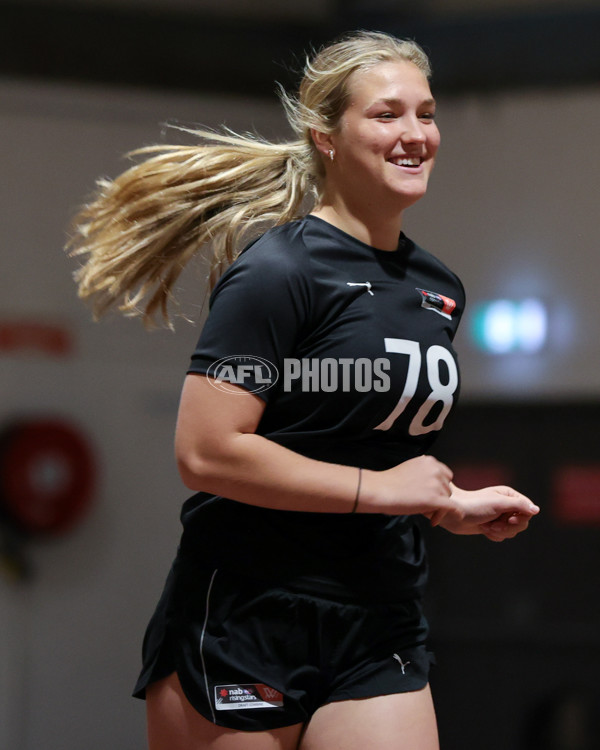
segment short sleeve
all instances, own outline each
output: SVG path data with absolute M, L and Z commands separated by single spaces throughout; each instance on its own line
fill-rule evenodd
M 218 282 L 210 298 L 209 314 L 192 357 L 188 372 L 205 374 L 223 381 L 235 383 L 257 394 L 267 402 L 274 391 L 268 383 L 275 381 L 282 370 L 284 359 L 293 355 L 307 322 L 308 302 L 308 289 L 298 259 L 291 249 L 259 241 L 243 252 Z

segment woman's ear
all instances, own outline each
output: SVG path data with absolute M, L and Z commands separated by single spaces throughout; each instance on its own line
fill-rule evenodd
M 312 139 L 318 151 L 326 158 L 331 159 L 331 154 L 335 152 L 331 139 L 331 135 L 317 130 L 311 127 L 310 131 Z

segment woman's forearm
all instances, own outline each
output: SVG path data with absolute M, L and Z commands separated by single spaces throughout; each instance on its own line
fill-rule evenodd
M 359 471 L 355 467 L 333 464 L 305 457 L 266 438 L 256 434 L 239 434 L 220 442 L 214 451 L 208 450 L 178 458 L 179 471 L 186 486 L 193 490 L 209 492 L 263 507 L 301 511 L 343 513 L 352 511 L 358 489 Z M 366 494 L 371 483 L 365 475 L 375 472 L 363 472 L 361 487 L 362 512 L 368 512 L 373 504 L 372 498 Z

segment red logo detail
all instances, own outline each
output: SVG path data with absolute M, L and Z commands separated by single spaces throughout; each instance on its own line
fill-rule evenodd
M 443 295 L 439 295 L 442 300 L 444 304 L 442 311 L 448 314 L 452 313 L 456 307 L 456 303 L 454 300 Z
M 227 697 L 228 695 L 228 691 L 225 689 L 221 689 L 220 693 L 221 697 Z
M 263 684 L 257 684 L 256 687 L 261 697 L 264 701 L 271 702 L 280 702 L 283 700 L 283 696 L 281 692 L 275 689 Z

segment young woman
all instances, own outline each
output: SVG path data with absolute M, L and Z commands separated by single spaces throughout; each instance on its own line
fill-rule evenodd
M 276 145 L 247 137 L 201 133 L 204 142 L 194 147 L 161 147 L 112 183 L 102 183 L 96 201 L 81 212 L 73 245 L 88 258 L 79 273 L 80 294 L 94 299 L 99 313 L 116 303 L 128 314 L 166 315 L 171 286 L 188 258 L 210 239 L 215 251 L 215 268 L 222 269 L 238 252 L 243 237 L 270 223 L 273 227 L 244 249 L 220 278 L 211 295 L 211 308 L 183 387 L 176 434 L 176 455 L 184 483 L 197 492 L 182 508 L 183 537 L 162 597 L 145 636 L 143 669 L 134 694 L 146 698 L 150 750 L 333 750 L 435 750 L 439 745 L 428 679 L 427 625 L 420 605 L 427 572 L 420 525 L 426 519 L 457 534 L 480 533 L 497 542 L 522 532 L 539 509 L 521 494 L 505 486 L 466 492 L 452 484 L 452 471 L 427 453 L 457 398 L 458 372 L 452 341 L 464 306 L 464 292 L 456 275 L 401 233 L 404 210 L 424 196 L 440 142 L 426 56 L 415 43 L 372 32 L 359 32 L 322 49 L 307 65 L 297 100 L 282 97 L 298 141 Z

